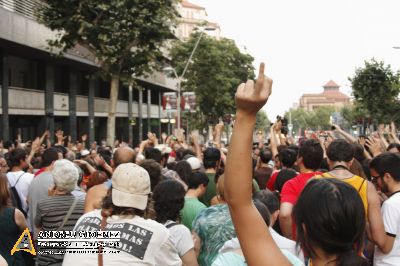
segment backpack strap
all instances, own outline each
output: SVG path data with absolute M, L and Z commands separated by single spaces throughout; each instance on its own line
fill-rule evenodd
M 25 173 L 24 171 L 17 179 L 16 184 L 15 182 L 14 186 L 11 187 L 15 187 L 18 183 L 21 178 Z
M 68 211 L 68 213 L 67 213 L 59 227 L 58 227 L 56 231 L 60 231 L 64 226 L 70 217 L 77 204 L 78 200 L 75 196 L 74 199 L 74 200 Z
M 178 225 L 179 224 L 175 222 L 171 222 L 173 223 L 170 223 L 164 226 L 167 228 L 168 229 L 174 226 Z
M 358 192 L 360 192 L 366 180 L 364 178 L 363 181 L 360 186 L 358 190 Z

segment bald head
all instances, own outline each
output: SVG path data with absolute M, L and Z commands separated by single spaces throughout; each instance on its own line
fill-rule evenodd
M 135 163 L 136 161 L 136 152 L 132 149 L 128 147 L 121 147 L 115 150 L 113 157 L 113 166 L 114 170 L 118 165 L 125 163 L 130 163 L 128 162 Z

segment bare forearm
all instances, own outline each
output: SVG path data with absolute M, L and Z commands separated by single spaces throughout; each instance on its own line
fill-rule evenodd
M 336 131 L 341 134 L 346 140 L 352 143 L 356 142 L 356 139 L 348 133 L 345 131 L 341 129 Z
M 247 204 L 251 199 L 252 188 L 251 175 L 252 171 L 251 156 L 252 133 L 255 123 L 255 117 L 247 116 L 237 113 L 236 119 L 231 140 L 229 152 L 227 158 L 227 166 L 225 174 L 225 186 L 227 199 L 232 208 L 234 208 L 243 203 Z

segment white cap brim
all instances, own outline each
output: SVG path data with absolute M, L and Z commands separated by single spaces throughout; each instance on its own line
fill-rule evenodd
M 115 206 L 124 207 L 130 207 L 135 208 L 141 210 L 145 210 L 147 206 L 148 200 L 148 195 L 141 195 L 124 192 L 113 188 L 112 191 L 112 201 Z

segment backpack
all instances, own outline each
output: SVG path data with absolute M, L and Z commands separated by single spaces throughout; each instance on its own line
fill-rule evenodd
M 18 183 L 20 179 L 25 173 L 22 173 L 18 178 L 14 186 L 13 185 L 12 187 L 10 183 L 10 188 L 11 195 L 12 205 L 18 209 L 24 214 L 25 218 L 27 217 L 27 213 L 22 207 L 22 202 L 20 197 L 16 188 L 16 186 Z

